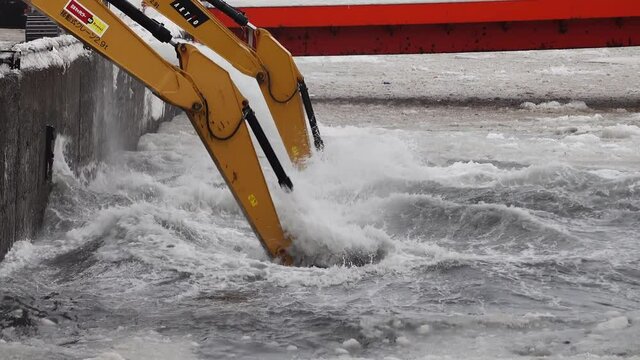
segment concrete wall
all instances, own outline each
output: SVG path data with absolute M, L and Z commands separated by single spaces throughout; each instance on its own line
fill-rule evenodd
M 0 261 L 15 241 L 36 235 L 41 226 L 49 192 L 49 186 L 46 176 L 45 144 L 47 124 L 55 127 L 57 133 L 67 136 L 72 142 L 65 155 L 72 169 L 77 171 L 90 162 L 104 160 L 116 151 L 124 149 L 134 149 L 140 135 L 155 130 L 160 122 L 170 118 L 176 113 L 175 109 L 165 105 L 163 114 L 154 119 L 149 109 L 154 98 L 140 83 L 122 71 L 118 71 L 106 60 L 96 55 L 79 57 L 66 68 L 56 67 L 9 74 L 0 79 Z

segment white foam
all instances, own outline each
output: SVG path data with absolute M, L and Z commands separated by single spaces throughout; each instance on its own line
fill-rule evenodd
M 11 249 L 7 254 L 4 260 L 0 264 L 0 278 L 7 277 L 11 275 L 15 271 L 23 268 L 35 263 L 38 256 L 38 249 L 28 240 L 22 240 L 14 243 Z
M 417 330 L 417 333 L 421 335 L 425 335 L 429 334 L 432 330 L 431 326 L 427 324 L 423 324 L 425 325 L 421 325 Z
M 492 140 L 503 140 L 505 139 L 504 134 L 498 133 L 489 133 L 486 138 Z
M 54 145 L 54 161 L 52 167 L 52 174 L 54 182 L 64 182 L 75 178 L 75 174 L 74 174 L 66 160 L 65 152 L 66 148 L 72 144 L 71 140 L 67 136 L 63 135 L 57 135 Z
M 188 336 L 172 338 L 161 335 L 153 331 L 139 333 L 116 333 L 117 337 L 115 339 L 111 339 L 98 336 L 95 341 L 100 342 L 103 349 L 105 345 L 108 349 L 94 357 L 86 360 L 117 360 L 126 359 L 149 360 L 162 360 L 179 359 L 190 360 L 199 358 L 195 354 L 198 344 L 190 340 Z
M 620 316 L 608 320 L 604 322 L 597 325 L 595 330 L 601 331 L 605 331 L 620 330 L 629 327 L 630 323 L 629 319 L 625 316 Z

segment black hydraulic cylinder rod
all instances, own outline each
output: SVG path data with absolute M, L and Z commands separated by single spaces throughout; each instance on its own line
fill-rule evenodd
M 228 4 L 222 0 L 207 0 L 209 3 L 232 19 L 241 26 L 246 26 L 249 22 L 248 17 L 243 13 L 237 9 Z
M 133 5 L 127 0 L 105 0 L 121 11 L 130 18 L 139 24 L 153 35 L 155 38 L 164 43 L 170 43 L 173 38 L 169 30 L 164 27 L 163 25 L 147 16 L 140 10 Z
M 283 168 L 277 156 L 257 119 L 253 110 L 248 105 L 243 109 L 245 118 L 249 124 L 256 138 L 269 162 L 277 177 L 279 185 L 284 189 L 288 191 L 293 191 L 293 184 Z
M 307 115 L 314 140 L 314 145 L 318 151 L 322 151 L 324 148 L 324 143 L 321 137 L 314 111 L 309 94 L 308 89 L 304 81 L 299 81 L 299 88 Z

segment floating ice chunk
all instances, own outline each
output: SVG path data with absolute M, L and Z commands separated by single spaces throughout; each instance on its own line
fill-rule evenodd
M 628 125 L 618 124 L 618 125 L 606 127 L 602 130 L 601 136 L 602 138 L 617 139 L 623 139 L 630 138 L 633 136 L 640 136 L 640 127 L 633 125 Z
M 568 75 L 574 75 L 574 70 L 570 69 L 565 66 L 553 66 L 552 68 L 546 69 L 536 71 L 537 73 L 553 75 L 561 75 L 565 76 Z
M 571 126 L 571 127 L 560 128 L 555 130 L 554 133 L 557 135 L 565 135 L 574 134 L 580 130 L 576 127 Z
M 337 348 L 336 347 L 335 352 L 340 355 L 344 355 L 349 354 L 349 351 L 343 348 Z
M 580 134 L 578 135 L 570 135 L 565 137 L 564 140 L 565 142 L 580 143 L 596 143 L 600 142 L 600 138 L 598 136 L 591 134 Z
M 630 325 L 629 319 L 624 316 L 619 316 L 621 317 L 616 317 L 604 322 L 597 325 L 596 328 L 597 330 L 602 331 L 620 330 L 626 328 Z
M 289 351 L 297 351 L 298 349 L 298 347 L 294 345 L 291 345 L 287 346 L 286 350 Z
M 342 345 L 343 345 L 344 349 L 348 350 L 349 351 L 355 351 L 361 349 L 361 345 L 356 339 L 352 338 L 351 339 L 344 341 Z
M 547 75 L 564 76 L 569 76 L 579 74 L 597 74 L 597 71 L 589 71 L 575 68 L 571 68 L 563 65 L 559 66 L 553 66 L 547 69 L 537 70 L 534 72 L 541 74 Z
M 597 169 L 588 171 L 590 173 L 600 177 L 604 179 L 611 180 L 613 180 L 621 178 L 626 176 L 626 173 L 617 170 L 609 169 Z M 609 316 L 619 316 L 620 314 L 621 313 L 613 314 L 609 314 L 609 312 L 608 312 L 604 315 Z
M 126 359 L 119 354 L 115 352 L 108 352 L 106 353 L 100 354 L 100 355 L 94 358 L 88 358 L 84 360 L 124 360 Z
M 417 333 L 423 335 L 429 334 L 432 330 L 431 326 L 427 324 L 424 324 L 417 329 Z
M 525 346 L 520 349 L 515 349 L 513 352 L 521 356 L 536 357 L 547 357 L 552 355 L 551 349 L 547 348 L 545 344 L 537 344 L 533 345 Z
M 595 63 L 613 64 L 622 65 L 636 65 L 640 64 L 640 59 L 634 56 L 625 57 L 619 56 L 621 57 L 614 57 L 608 56 L 604 58 L 598 58 L 586 60 L 586 62 Z
M 41 318 L 40 320 L 40 324 L 43 326 L 56 326 L 57 324 L 53 321 L 49 319 L 45 318 Z
M 247 335 L 243 335 L 241 339 L 244 341 L 252 340 L 251 339 L 251 337 Z
M 503 134 L 499 133 L 490 133 L 485 137 L 488 139 L 495 139 L 504 140 L 505 138 Z
M 396 343 L 400 345 L 406 346 L 412 343 L 411 342 L 407 337 L 401 336 L 396 339 Z
M 585 102 L 581 101 L 573 101 L 563 104 L 557 101 L 553 101 L 549 102 L 544 102 L 537 104 L 530 102 L 521 103 L 520 107 L 527 110 L 538 111 L 552 111 L 575 110 L 589 110 L 589 108 Z
M 603 116 L 600 114 L 594 114 L 592 115 L 567 115 L 548 117 L 540 117 L 536 119 L 540 121 L 546 123 L 554 123 L 548 125 L 557 125 L 565 123 L 577 124 L 580 123 L 586 123 L 585 125 L 579 126 L 577 130 L 582 132 L 589 131 L 594 128 L 587 124 L 603 120 Z

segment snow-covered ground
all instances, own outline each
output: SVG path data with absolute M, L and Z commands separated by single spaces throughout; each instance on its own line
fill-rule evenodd
M 0 50 L 9 50 L 15 43 L 21 42 L 25 40 L 24 30 L 16 29 L 8 29 L 0 28 Z
M 63 35 L 55 38 L 43 38 L 28 42 L 17 43 L 11 44 L 10 49 L 18 53 L 20 60 L 20 70 L 11 70 L 7 64 L 0 65 L 0 79 L 8 72 L 15 72 L 56 67 L 64 69 L 81 56 L 88 56 L 92 53 L 71 35 Z
M 312 90 L 317 97 L 329 99 L 347 99 L 351 102 L 361 99 L 375 99 L 379 101 L 393 99 L 407 103 L 438 106 L 447 104 L 492 106 L 499 107 L 505 105 L 515 107 L 526 101 L 541 102 L 559 100 L 566 102 L 577 100 L 587 101 L 592 108 L 601 106 L 609 108 L 635 106 L 640 93 L 640 48 L 620 49 L 591 49 L 564 51 L 448 54 L 397 56 L 366 56 L 319 58 L 310 57 L 298 59 L 298 63 L 306 78 L 316 84 Z

